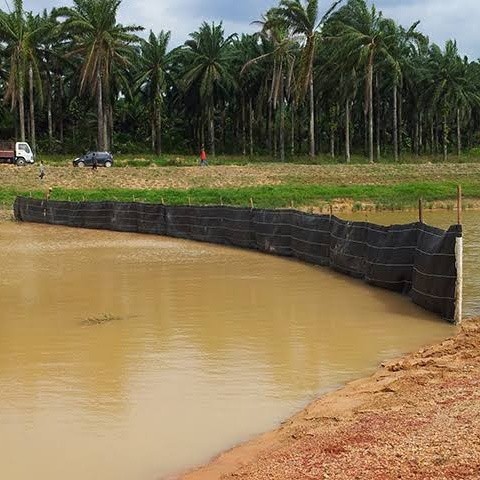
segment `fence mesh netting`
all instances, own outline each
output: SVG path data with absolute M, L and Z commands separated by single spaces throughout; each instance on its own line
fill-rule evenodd
M 455 291 L 457 276 L 455 250 L 456 238 L 462 236 L 462 227 L 456 224 L 446 231 L 420 223 L 404 225 L 382 226 L 364 222 L 344 221 L 334 216 L 310 214 L 292 210 L 278 210 L 256 209 L 222 206 L 170 206 L 155 204 L 111 202 L 74 202 L 43 200 L 18 197 L 14 205 L 15 218 L 20 221 L 77 227 L 155 234 L 245 248 L 298 259 L 315 265 L 328 266 L 338 271 L 363 280 L 373 285 L 409 295 L 415 303 L 453 322 L 455 313 Z

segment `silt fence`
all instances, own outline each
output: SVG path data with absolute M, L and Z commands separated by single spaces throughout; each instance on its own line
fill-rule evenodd
M 328 267 L 376 286 L 407 295 L 417 304 L 452 322 L 460 319 L 461 291 L 459 274 L 461 270 L 461 248 L 462 227 L 456 224 L 445 231 L 419 222 L 403 225 L 381 226 L 366 222 L 343 221 L 335 216 L 310 214 L 292 210 L 275 210 L 221 206 L 169 206 L 160 204 L 128 203 L 108 201 L 96 202 L 67 202 L 18 197 L 14 205 L 15 218 L 20 221 L 75 227 L 161 235 L 256 250 L 267 253 L 296 258 L 308 263 Z

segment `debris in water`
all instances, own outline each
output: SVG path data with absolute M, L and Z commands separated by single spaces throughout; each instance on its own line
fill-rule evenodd
M 102 314 L 104 315 L 94 317 L 90 317 L 82 321 L 81 324 L 83 326 L 92 326 L 99 325 L 116 321 L 123 319 L 121 317 L 108 314 Z

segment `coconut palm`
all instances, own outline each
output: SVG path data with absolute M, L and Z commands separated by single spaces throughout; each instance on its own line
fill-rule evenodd
M 370 9 L 364 0 L 349 0 L 348 4 L 340 9 L 335 19 L 341 25 L 341 33 L 337 39 L 338 54 L 347 59 L 352 58 L 356 61 L 359 68 L 363 67 L 365 74 L 365 111 L 368 115 L 368 124 L 369 161 L 374 162 L 373 99 L 373 85 L 375 62 L 381 57 L 385 58 L 390 55 L 388 49 L 392 42 L 392 37 L 396 33 L 389 26 L 391 21 L 383 17 L 382 13 L 377 11 L 374 5 Z
M 171 36 L 170 32 L 161 31 L 157 37 L 151 30 L 148 38 L 150 39 L 141 41 L 140 54 L 137 61 L 136 70 L 136 87 L 143 92 L 150 106 L 151 116 L 152 132 L 154 136 L 153 141 L 155 153 L 160 156 L 162 150 L 161 133 L 161 116 L 164 97 L 167 86 L 167 81 L 170 57 L 167 51 L 169 41 Z
M 18 111 L 20 131 L 20 139 L 25 142 L 25 116 L 24 95 L 27 72 L 30 82 L 31 121 L 34 112 L 33 107 L 33 88 L 34 76 L 38 78 L 38 61 L 37 48 L 39 40 L 45 32 L 44 27 L 34 15 L 27 15 L 24 10 L 22 0 L 14 0 L 13 11 L 9 12 L 0 11 L 0 40 L 6 43 L 5 54 L 8 59 L 8 76 L 3 100 L 10 103 L 12 111 L 18 104 Z M 35 136 L 33 132 L 32 144 L 35 149 Z M 31 132 L 35 131 L 33 122 Z
M 310 147 L 310 156 L 315 157 L 315 123 L 314 100 L 314 77 L 313 72 L 316 43 L 320 37 L 319 34 L 319 29 L 343 0 L 336 0 L 324 16 L 319 21 L 318 4 L 318 0 L 307 0 L 303 2 L 300 0 L 280 0 L 279 8 L 275 9 L 275 14 L 282 18 L 291 30 L 293 35 L 300 35 L 304 37 L 304 41 L 300 63 L 300 72 L 298 76 L 299 93 L 303 96 L 309 91 L 310 125 L 309 129 Z
M 470 72 L 468 61 L 459 56 L 456 41 L 448 40 L 443 51 L 435 44 L 431 46 L 430 65 L 430 85 L 428 91 L 431 95 L 432 103 L 437 109 L 442 117 L 443 131 L 443 156 L 446 161 L 448 154 L 448 119 L 452 114 L 456 117 L 457 129 L 458 154 L 461 154 L 461 110 L 470 108 L 471 106 L 480 104 L 480 97 L 478 89 Z
M 278 128 L 280 149 L 280 160 L 285 161 L 285 103 L 286 93 L 290 92 L 294 83 L 294 69 L 298 55 L 298 45 L 291 36 L 288 28 L 279 16 L 277 9 L 270 9 L 262 18 L 262 20 L 253 22 L 261 27 L 260 36 L 270 46 L 264 54 L 252 59 L 244 65 L 241 73 L 244 74 L 258 63 L 268 61 L 271 69 L 269 74 L 271 83 L 270 87 L 269 102 L 275 112 L 278 111 L 279 117 L 278 123 L 280 124 Z
M 56 16 L 64 19 L 63 29 L 70 42 L 69 56 L 80 56 L 82 64 L 80 74 L 79 88 L 82 94 L 88 87 L 96 94 L 98 126 L 98 148 L 102 150 L 106 149 L 109 143 L 106 128 L 107 117 L 110 106 L 110 89 L 113 69 L 115 65 L 119 67 L 131 66 L 133 53 L 132 44 L 137 43 L 138 37 L 134 34 L 144 28 L 137 26 L 124 26 L 117 23 L 117 15 L 121 0 L 74 0 L 74 7 L 65 7 L 55 10 Z
M 196 92 L 203 110 L 207 112 L 211 154 L 215 157 L 215 140 L 214 117 L 215 108 L 221 96 L 232 90 L 235 82 L 229 68 L 232 50 L 229 48 L 236 35 L 225 38 L 222 22 L 217 25 L 204 22 L 198 31 L 190 34 L 190 39 L 185 42 L 182 51 L 186 65 L 186 70 L 182 79 L 184 90 Z

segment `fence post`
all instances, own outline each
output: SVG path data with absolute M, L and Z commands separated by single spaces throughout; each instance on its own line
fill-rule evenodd
M 459 325 L 462 321 L 463 311 L 463 231 L 461 236 L 456 238 L 455 251 L 456 265 L 457 275 L 455 291 L 455 323 Z M 462 226 L 462 190 L 460 184 L 457 188 L 457 224 Z
M 457 188 L 457 224 L 460 225 L 462 224 L 462 189 L 461 185 L 458 185 Z
M 254 204 L 253 199 L 251 196 L 250 201 L 251 209 L 253 209 L 254 208 Z
M 423 223 L 423 202 L 422 198 L 419 198 L 418 205 L 418 218 L 420 223 Z

